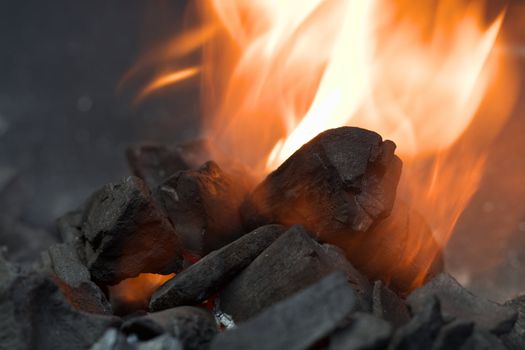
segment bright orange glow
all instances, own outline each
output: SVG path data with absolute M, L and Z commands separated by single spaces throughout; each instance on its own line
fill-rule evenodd
M 146 86 L 137 97 L 135 102 L 139 102 L 147 96 L 158 90 L 186 79 L 193 77 L 199 73 L 199 67 L 191 67 L 181 70 L 162 75 L 155 79 Z
M 170 279 L 175 276 L 175 274 L 165 275 L 147 273 L 143 273 L 136 277 L 127 279 L 114 286 L 110 287 L 110 291 L 112 298 L 126 303 L 145 302 L 149 301 L 152 294 L 163 284 Z

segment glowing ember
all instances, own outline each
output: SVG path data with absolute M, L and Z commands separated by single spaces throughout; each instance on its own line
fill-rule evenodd
M 168 280 L 175 276 L 175 274 L 165 275 L 147 273 L 143 273 L 136 277 L 127 279 L 114 286 L 110 287 L 110 292 L 113 299 L 129 304 L 140 302 L 148 301 L 153 293 L 163 284 Z

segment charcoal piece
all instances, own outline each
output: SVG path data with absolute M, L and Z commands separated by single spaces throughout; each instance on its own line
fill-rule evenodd
M 343 127 L 325 131 L 304 145 L 273 172 L 254 190 L 242 208 L 242 217 L 248 228 L 257 227 L 269 223 L 279 223 L 287 225 L 301 224 L 327 242 L 337 244 L 340 238 L 358 232 L 365 232 L 381 219 L 389 214 L 393 204 L 401 170 L 401 160 L 394 155 L 395 145 L 392 141 L 385 141 L 376 133 L 355 127 Z
M 509 333 L 502 336 L 501 338 L 505 346 L 510 350 L 520 350 L 525 349 L 525 294 L 518 297 L 505 303 L 505 305 L 512 308 L 518 313 L 518 317 L 512 329 Z
M 107 185 L 93 195 L 88 204 L 86 209 L 82 231 L 83 236 L 86 241 L 86 253 L 87 265 L 94 281 L 104 284 L 115 284 L 124 279 L 137 276 L 138 274 L 147 272 L 152 273 L 166 274 L 179 271 L 182 261 L 180 240 L 161 210 L 155 204 L 149 191 L 143 181 L 136 177 L 129 177 L 117 184 L 111 184 Z
M 404 295 L 408 294 L 417 285 L 426 280 L 430 279 L 443 271 L 443 262 L 441 254 L 441 248 L 435 240 L 431 231 L 424 218 L 401 201 L 397 200 L 390 216 L 380 222 L 368 232 L 356 234 L 342 238 L 338 243 L 346 252 L 352 264 L 370 279 L 389 281 L 389 287 L 398 293 Z
M 473 333 L 466 341 L 460 349 L 461 350 L 508 350 L 503 344 L 499 338 L 493 334 L 489 332 L 480 330 L 475 330 Z
M 452 317 L 473 322 L 481 329 L 491 332 L 497 335 L 508 333 L 512 329 L 517 317 L 517 313 L 510 307 L 501 305 L 476 296 L 464 288 L 451 276 L 447 274 L 440 274 L 428 283 L 411 293 L 407 301 L 412 311 L 417 312 L 423 309 L 432 298 L 437 297 L 441 303 L 444 317 Z
M 150 318 L 143 316 L 129 319 L 123 322 L 120 329 L 123 333 L 129 336 L 135 336 L 141 341 L 153 339 L 154 338 L 165 333 L 165 329 L 160 325 L 156 322 Z
M 125 335 L 120 333 L 116 329 L 112 328 L 107 330 L 101 338 L 94 344 L 90 348 L 90 350 L 133 350 L 137 348 L 127 342 Z
M 197 170 L 181 171 L 169 178 L 159 187 L 157 195 L 164 207 L 177 233 L 181 236 L 185 248 L 198 256 L 202 256 L 225 245 L 238 238 L 245 232 L 240 221 L 239 208 L 248 191 L 249 187 L 247 178 L 224 171 L 214 162 L 207 162 Z
M 157 311 L 177 306 L 198 304 L 205 300 L 218 291 L 220 287 L 229 282 L 232 278 L 249 264 L 280 235 L 284 232 L 284 227 L 277 225 L 267 225 L 259 228 L 245 235 L 226 246 L 209 254 L 168 281 L 153 294 L 150 304 L 150 310 Z
M 113 311 L 111 305 L 102 291 L 96 284 L 91 281 L 87 281 L 81 282 L 78 286 L 73 287 L 65 283 L 59 279 L 54 279 L 55 283 L 59 286 L 64 295 L 70 304 L 78 310 L 89 313 L 105 315 L 112 315 Z
M 335 271 L 342 271 L 346 273 L 348 279 L 358 293 L 359 303 L 362 309 L 369 310 L 369 297 L 371 288 L 367 280 L 345 260 L 344 255 L 332 246 L 319 244 L 300 226 L 294 226 L 281 236 L 255 259 L 245 270 L 232 280 L 220 293 L 220 308 L 238 322 L 251 318 L 266 308 L 284 299 L 318 281 L 323 277 Z
M 438 335 L 441 328 L 445 322 L 441 314 L 439 301 L 436 299 L 430 299 L 423 309 L 417 311 L 413 318 L 405 325 L 397 329 L 389 345 L 388 350 L 412 350 L 429 349 L 433 344 L 434 340 Z
M 447 324 L 443 327 L 440 332 L 436 338 L 432 347 L 432 350 L 459 350 L 473 332 L 474 326 L 472 322 L 461 320 L 455 320 Z
M 317 342 L 326 337 L 340 325 L 346 317 L 356 310 L 357 305 L 355 293 L 348 283 L 344 273 L 338 272 L 324 278 L 315 284 L 285 300 L 270 307 L 254 318 L 241 324 L 237 327 L 217 335 L 212 342 L 211 350 L 241 349 L 246 350 L 256 349 L 265 350 L 283 349 L 290 350 L 299 350 L 308 349 Z
M 388 343 L 392 332 L 392 326 L 386 321 L 369 314 L 356 312 L 358 313 L 352 314 L 351 323 L 347 328 L 335 332 L 330 338 L 330 343 L 329 350 L 377 350 L 384 349 Z
M 51 349 L 55 350 L 68 349 L 85 349 L 92 345 L 107 329 L 118 324 L 117 318 L 80 312 L 75 309 L 68 303 L 56 284 L 47 275 L 31 273 L 16 278 L 0 297 L 0 308 L 2 312 L 0 319 L 0 339 L 7 339 L 7 346 L 4 341 L 1 345 L 11 349 Z
M 81 237 L 81 232 L 83 221 L 83 216 L 84 214 L 82 210 L 76 210 L 67 213 L 57 219 L 56 223 L 57 229 L 63 242 L 68 243 L 74 242 Z
M 207 349 L 211 341 L 218 332 L 218 327 L 212 314 L 208 311 L 204 309 L 195 307 L 187 307 L 179 307 L 149 314 L 147 317 L 153 320 L 164 328 L 169 333 L 181 342 L 185 350 L 200 350 Z
M 411 319 L 407 308 L 403 300 L 401 299 L 391 290 L 380 281 L 376 281 L 373 286 L 372 299 L 372 311 L 374 315 L 388 321 L 396 328 L 397 328 L 405 324 Z
M 210 159 L 211 150 L 209 143 L 205 140 L 198 140 L 187 144 L 177 146 L 165 145 L 153 143 L 145 143 L 132 146 L 128 148 L 126 153 L 129 165 L 134 175 L 143 179 L 148 185 L 152 189 L 161 184 L 165 179 L 179 171 L 193 169 Z
M 90 273 L 86 266 L 82 263 L 74 246 L 73 243 L 54 244 L 48 249 L 53 271 L 61 280 L 72 287 L 78 287 L 83 282 L 90 281 Z

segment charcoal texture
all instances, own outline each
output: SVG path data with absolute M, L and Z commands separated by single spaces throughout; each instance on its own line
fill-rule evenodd
M 267 308 L 316 282 L 335 271 L 343 271 L 358 294 L 359 303 L 362 309 L 369 309 L 369 300 L 371 289 L 368 281 L 356 270 L 350 264 L 339 250 L 332 246 L 319 244 L 300 226 L 294 226 L 280 237 L 257 257 L 249 266 L 220 292 L 220 307 L 223 311 L 232 316 L 236 322 L 247 320 Z
M 81 261 L 75 248 L 72 243 L 62 243 L 60 244 L 56 244 L 52 246 L 48 250 L 52 265 L 52 269 L 59 278 L 67 284 L 73 287 L 78 287 L 83 282 L 90 281 L 90 273 L 86 266 Z
M 512 300 L 504 304 L 518 312 L 518 317 L 512 329 L 509 333 L 502 336 L 502 340 L 506 347 L 510 350 L 518 350 L 525 349 L 525 294 Z
M 108 315 L 114 314 L 111 305 L 102 291 L 96 284 L 91 281 L 85 281 L 74 287 L 70 286 L 59 279 L 54 279 L 55 283 L 59 286 L 69 303 L 78 310 L 80 311 L 97 314 Z
M 396 328 L 397 328 L 407 323 L 410 319 L 410 315 L 407 307 L 402 299 L 397 296 L 397 295 L 380 281 L 376 281 L 373 286 L 372 299 L 372 311 L 374 315 L 388 321 Z
M 92 279 L 102 284 L 115 284 L 122 280 L 145 272 L 165 274 L 178 271 L 181 267 L 182 260 L 180 240 L 162 211 L 156 205 L 149 191 L 143 181 L 136 177 L 129 177 L 117 184 L 111 184 L 107 185 L 93 195 L 87 205 L 82 228 L 82 234 L 86 243 L 85 248 L 87 263 Z
M 212 350 L 240 349 L 249 350 L 253 349 L 268 350 L 280 349 L 295 350 L 308 349 L 317 342 L 330 334 L 350 314 L 356 309 L 356 298 L 353 290 L 348 283 L 346 277 L 343 273 L 335 273 L 323 279 L 316 284 L 269 308 L 254 318 L 233 329 L 222 333 L 215 337 L 211 346 Z
M 334 333 L 330 338 L 330 343 L 329 350 L 377 350 L 384 349 L 388 343 L 392 332 L 392 326 L 386 321 L 369 314 L 363 313 L 356 313 L 352 315 L 351 324 L 347 327 Z
M 481 329 L 499 335 L 507 333 L 512 329 L 517 317 L 517 313 L 510 307 L 501 305 L 478 297 L 473 294 L 464 288 L 451 276 L 447 274 L 440 274 L 428 283 L 413 292 L 409 297 L 407 301 L 412 311 L 416 313 L 425 308 L 429 301 L 436 297 L 440 300 L 442 307 L 443 315 L 447 317 L 452 317 L 473 322 Z
M 0 331 L 0 349 L 51 349 L 55 350 L 66 349 L 85 349 L 90 347 L 109 327 L 118 325 L 118 319 L 110 317 L 79 312 L 68 303 L 56 284 L 46 275 L 35 273 L 16 277 L 0 296 L 0 308 L 2 312 Z
M 150 310 L 157 311 L 177 306 L 197 304 L 205 300 L 215 293 L 224 285 L 249 264 L 284 232 L 284 227 L 277 225 L 267 225 L 259 228 L 245 235 L 226 246 L 207 255 L 197 262 L 168 281 L 155 292 L 150 301 Z
M 419 310 L 407 324 L 399 328 L 395 333 L 388 347 L 388 350 L 411 350 L 430 349 L 439 333 L 441 328 L 445 323 L 440 310 L 440 305 L 438 299 L 430 299 L 423 309 Z
M 493 334 L 485 331 L 475 330 L 473 333 L 466 341 L 460 349 L 463 350 L 507 350 L 499 338 Z
M 471 335 L 475 326 L 472 322 L 460 320 L 455 320 L 450 323 L 445 325 L 440 331 L 440 332 L 436 338 L 432 347 L 432 350 L 459 350 Z
M 83 221 L 83 210 L 77 210 L 66 213 L 58 219 L 56 223 L 58 231 L 63 242 L 68 243 L 74 242 L 81 237 L 81 233 Z
M 167 334 L 162 335 L 143 342 L 131 341 L 127 340 L 124 334 L 120 333 L 115 329 L 109 329 L 89 350 L 183 350 L 183 348 L 179 341 Z
M 382 141 L 381 136 L 376 133 L 362 129 L 349 127 L 343 127 L 323 132 L 303 146 L 270 175 L 257 187 L 243 206 L 242 212 L 244 221 L 248 227 L 255 227 L 269 223 L 281 223 L 286 225 L 301 224 L 327 242 L 337 243 L 339 237 L 369 230 L 372 225 L 389 214 L 393 204 L 401 170 L 401 160 L 394 155 L 395 145 L 392 141 Z
M 185 249 L 197 255 L 202 256 L 225 245 L 238 238 L 245 232 L 240 221 L 239 208 L 249 190 L 248 177 L 224 171 L 215 163 L 210 161 L 206 163 L 197 170 L 181 171 L 170 177 L 158 188 L 157 195 L 164 207 L 177 233 L 181 236 Z

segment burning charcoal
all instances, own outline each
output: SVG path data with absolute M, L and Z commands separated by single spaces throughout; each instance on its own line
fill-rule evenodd
M 88 281 L 81 282 L 77 287 L 72 287 L 64 283 L 60 280 L 55 281 L 62 291 L 70 304 L 78 310 L 90 313 L 106 315 L 110 315 L 113 314 L 111 305 L 102 291 L 95 283 Z
M 352 320 L 350 326 L 335 333 L 330 337 L 330 350 L 374 350 L 384 349 L 388 342 L 392 333 L 392 326 L 387 322 L 370 314 L 362 313 L 356 313 L 352 315 Z
M 159 324 L 169 333 L 179 340 L 182 344 L 185 350 L 200 350 L 207 349 L 211 341 L 218 332 L 217 325 L 213 316 L 210 312 L 204 309 L 195 307 L 178 307 L 171 309 L 165 310 L 161 312 L 152 313 L 147 316 Z
M 518 312 L 518 318 L 514 325 L 513 329 L 507 334 L 502 336 L 502 340 L 506 347 L 510 350 L 520 350 L 525 349 L 525 294 L 519 297 L 505 303 L 505 305 L 510 307 Z
M 268 225 L 257 229 L 222 248 L 207 255 L 196 263 L 180 273 L 160 287 L 151 298 L 150 310 L 157 311 L 177 306 L 198 304 L 205 300 L 218 291 L 220 287 L 229 282 L 234 276 L 248 265 L 280 235 L 284 232 L 284 227 L 277 225 Z
M 158 190 L 158 195 L 177 233 L 181 235 L 185 248 L 195 254 L 201 256 L 221 247 L 240 237 L 244 233 L 238 212 L 241 204 L 247 192 L 249 186 L 245 178 L 225 172 L 215 162 L 207 162 L 200 169 L 179 172 L 166 180 Z
M 477 297 L 461 286 L 454 278 L 447 274 L 440 274 L 431 281 L 413 292 L 408 299 L 408 303 L 412 311 L 417 313 L 424 308 L 427 303 L 435 297 L 441 301 L 444 317 L 452 317 L 473 322 L 482 329 L 498 335 L 508 333 L 512 328 L 516 320 L 517 314 L 511 307 L 505 306 Z
M 475 330 L 473 334 L 467 339 L 465 343 L 459 350 L 507 350 L 499 338 L 493 334 L 485 331 L 481 331 Z
M 369 232 L 356 234 L 341 239 L 338 244 L 346 251 L 347 255 L 356 268 L 368 277 L 375 280 L 388 280 L 390 288 L 401 294 L 407 294 L 414 288 L 415 284 L 429 279 L 443 271 L 443 261 L 440 253 L 441 249 L 435 240 L 430 229 L 422 216 L 412 210 L 404 203 L 398 200 L 395 204 L 391 215 L 380 222 Z
M 358 293 L 359 303 L 362 309 L 369 310 L 369 296 L 371 288 L 367 280 L 356 270 L 351 266 L 342 253 L 332 246 L 320 244 L 310 237 L 302 227 L 294 226 L 281 236 L 261 254 L 220 293 L 220 308 L 232 317 L 237 322 L 249 319 L 271 305 L 284 299 L 318 281 L 323 277 L 335 271 L 342 271 L 346 273 L 348 279 Z
M 380 281 L 376 281 L 374 284 L 372 296 L 372 310 L 374 315 L 388 321 L 396 328 L 397 328 L 405 324 L 409 321 L 410 317 L 408 310 L 403 300 L 402 300 L 391 290 Z
M 411 350 L 430 349 L 441 328 L 445 324 L 441 314 L 439 301 L 436 299 L 430 299 L 423 309 L 419 310 L 411 320 L 405 325 L 399 328 L 395 333 L 387 350 Z
M 55 350 L 66 349 L 84 349 L 90 346 L 110 327 L 118 324 L 117 318 L 79 312 L 69 305 L 56 284 L 46 275 L 32 273 L 27 275 L 17 277 L 0 297 L 0 308 L 2 312 L 0 331 L 0 339 L 6 339 L 10 342 L 7 348 L 14 349 L 51 349 Z
M 312 345 L 329 335 L 345 318 L 357 308 L 355 293 L 348 283 L 345 275 L 340 272 L 331 275 L 297 294 L 270 307 L 254 318 L 242 324 L 215 337 L 211 346 L 212 350 L 240 349 L 247 350 L 253 349 L 268 350 L 278 349 L 297 350 L 310 349 Z
M 82 233 L 86 241 L 86 253 L 87 265 L 94 280 L 106 284 L 115 284 L 124 279 L 136 276 L 140 273 L 147 272 L 165 274 L 178 271 L 182 262 L 179 239 L 168 221 L 156 206 L 149 191 L 141 179 L 134 177 L 129 177 L 117 184 L 109 184 L 94 194 L 86 208 L 85 219 L 82 229 Z
M 301 224 L 327 242 L 337 244 L 339 238 L 358 232 L 365 232 L 377 222 L 388 215 L 393 205 L 396 190 L 401 171 L 401 160 L 394 155 L 395 145 L 392 141 L 382 141 L 381 136 L 376 133 L 362 129 L 349 127 L 342 127 L 323 132 L 303 146 L 258 186 L 243 207 L 242 212 L 245 223 L 250 227 L 256 227 L 266 223 L 281 223 L 286 225 Z
M 455 320 L 448 324 L 443 327 L 437 337 L 432 347 L 432 350 L 459 350 L 469 337 L 472 333 L 475 325 L 471 322 L 460 320 Z

